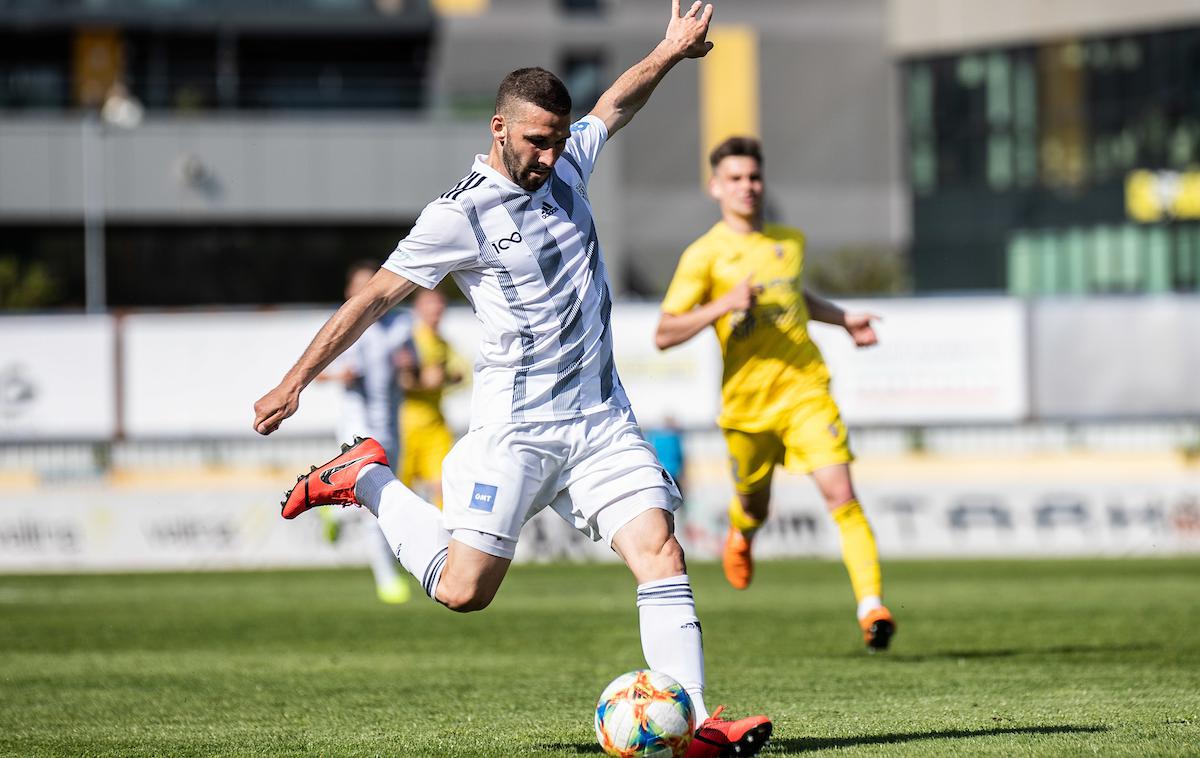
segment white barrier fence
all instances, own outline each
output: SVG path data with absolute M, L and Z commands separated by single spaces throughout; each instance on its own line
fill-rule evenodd
M 127 439 L 237 438 L 251 435 L 252 403 L 282 377 L 329 314 L 328 310 L 139 314 L 123 317 L 9 317 L 0 319 L 0 442 L 65 439 L 108 440 L 119 432 Z M 877 326 L 882 344 L 869 350 L 855 350 L 842 330 L 814 325 L 813 336 L 825 353 L 836 378 L 834 389 L 849 424 L 1018 421 L 1028 415 L 1026 310 L 1020 301 L 1001 298 L 957 298 L 950 300 L 900 300 L 846 305 L 870 308 L 886 316 Z M 721 366 L 716 341 L 707 333 L 676 349 L 661 353 L 652 346 L 659 309 L 651 304 L 621 304 L 613 311 L 612 324 L 618 368 L 641 422 L 655 426 L 670 417 L 687 428 L 707 428 L 718 411 Z M 338 412 L 336 388 L 315 384 L 306 391 L 300 411 L 281 428 L 286 435 L 333 433 Z M 459 307 L 448 311 L 443 330 L 461 354 L 474 357 L 480 329 L 471 310 Z M 466 427 L 470 392 L 458 392 L 448 398 L 448 414 L 456 427 Z
M 1183 467 L 1099 474 L 1103 464 L 1053 479 L 1021 476 L 1021 466 L 968 477 L 929 475 L 926 481 L 865 471 L 858 490 L 876 531 L 882 557 L 1108 556 L 1200 554 L 1200 471 Z M 8 500 L 0 510 L 0 571 L 185 570 L 363 564 L 362 530 L 369 516 L 354 508 L 341 513 L 350 520 L 343 539 L 332 545 L 322 539 L 320 519 L 310 514 L 288 523 L 278 517 L 279 489 L 258 483 L 242 488 L 227 484 L 180 487 L 52 487 L 22 501 Z M 775 485 L 775 511 L 759 535 L 756 551 L 761 557 L 838 557 L 838 536 L 813 486 L 804 478 L 781 474 Z M 716 559 L 726 528 L 725 508 L 731 489 L 708 465 L 704 489 L 694 492 L 679 519 L 679 535 L 692 559 Z M 543 512 L 524 528 L 517 560 L 610 560 L 615 557 L 602 545 L 591 543 L 550 512 Z

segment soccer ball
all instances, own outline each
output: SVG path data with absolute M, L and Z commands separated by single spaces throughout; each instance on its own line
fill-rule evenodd
M 619 676 L 604 689 L 597 703 L 594 725 L 598 741 L 606 754 L 623 758 L 677 758 L 685 754 L 695 728 L 695 714 L 691 699 L 681 684 L 666 674 L 649 670 L 637 670 Z

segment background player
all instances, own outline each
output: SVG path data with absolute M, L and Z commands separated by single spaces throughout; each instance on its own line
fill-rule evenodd
M 696 2 L 683 16 L 675 0 L 665 37 L 647 57 L 620 76 L 583 120 L 570 123 L 571 98 L 560 80 L 542 69 L 520 69 L 507 75 L 498 91 L 489 154 L 477 156 L 470 173 L 423 211 L 412 231 L 363 290 L 328 321 L 281 383 L 256 403 L 254 428 L 267 435 L 296 410 L 303 387 L 372 322 L 419 286 L 432 288 L 450 274 L 470 300 L 483 330 L 475 376 L 471 428 L 445 461 L 445 512 L 419 498 L 390 474 L 382 449 L 367 439 L 300 479 L 285 499 L 283 515 L 289 519 L 316 505 L 355 501 L 375 514 L 402 563 L 432 597 L 455 611 L 481 610 L 493 600 L 515 552 L 519 531 L 529 516 L 548 506 L 594 539 L 604 539 L 623 558 L 636 579 L 643 652 L 650 667 L 675 677 L 687 689 L 702 723 L 688 753 L 694 756 L 758 752 L 773 728 L 765 716 L 729 721 L 706 716 L 701 630 L 681 548 L 675 538 L 670 514 L 679 504 L 678 492 L 640 433 L 614 365 L 610 326 L 611 296 L 587 193 L 587 183 L 603 145 L 642 108 L 663 76 L 681 60 L 704 56 L 713 45 L 705 40 L 713 8 Z
M 721 220 L 685 250 L 664 299 L 655 341 L 660 350 L 681 344 L 712 324 L 720 343 L 724 362 L 720 425 L 727 443 L 737 493 L 729 508 L 730 527 L 723 553 L 723 566 L 730 585 L 744 590 L 752 579 L 751 545 L 754 534 L 768 514 L 772 474 L 777 464 L 812 475 L 839 530 L 844 559 L 858 604 L 857 614 L 868 649 L 886 649 L 896 625 L 882 601 L 882 581 L 874 536 L 852 486 L 847 431 L 829 391 L 829 372 L 806 327 L 810 319 L 844 327 L 858 347 L 873 345 L 877 340 L 870 313 L 847 313 L 802 286 L 805 242 L 800 230 L 763 222 L 764 185 L 760 142 L 753 137 L 732 137 L 716 147 L 710 155 L 712 174 L 708 190 L 720 206 Z
M 401 414 L 403 445 L 400 479 L 406 486 L 425 496 L 440 508 L 442 504 L 442 463 L 455 440 L 442 411 L 442 399 L 446 389 L 461 384 L 465 375 L 465 363 L 440 333 L 440 323 L 446 307 L 446 297 L 440 291 L 421 289 L 415 295 L 413 305 L 414 324 L 413 337 L 419 370 L 412 375 L 405 387 L 406 393 Z
M 371 436 L 387 451 L 390 460 L 399 460 L 400 444 L 397 415 L 403 396 L 402 384 L 413 382 L 403 377 L 415 375 L 412 317 L 405 313 L 390 310 L 368 327 L 357 341 L 318 377 L 317 381 L 336 381 L 344 387 L 338 430 L 339 439 L 350 440 L 358 436 Z M 385 536 L 373 519 L 363 519 L 363 523 L 368 555 L 379 599 L 390 604 L 404 603 L 410 598 L 411 592 Z M 375 261 L 361 261 L 348 268 L 345 295 L 348 301 L 363 290 L 379 267 Z M 328 535 L 335 539 L 340 531 L 342 514 L 330 509 L 322 511 Z M 351 516 L 361 519 L 361 513 L 355 512 Z

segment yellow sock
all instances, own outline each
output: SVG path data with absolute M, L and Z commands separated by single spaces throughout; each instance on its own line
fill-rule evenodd
M 861 602 L 864 597 L 873 596 L 882 597 L 882 582 L 876 542 L 869 523 L 858 501 L 850 500 L 833 511 L 832 515 L 840 530 L 843 560 L 849 574 L 856 599 Z
M 739 498 L 736 496 L 732 498 L 729 507 L 729 518 L 731 526 L 738 530 L 748 539 L 756 532 L 761 525 L 762 521 L 745 512 L 741 505 Z

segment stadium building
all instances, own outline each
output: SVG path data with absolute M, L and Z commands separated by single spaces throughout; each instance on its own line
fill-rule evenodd
M 1023 295 L 1046 294 L 1193 292 L 1200 290 L 1200 4 L 1162 0 L 1141 3 L 1087 2 L 954 3 L 900 0 L 891 4 L 891 45 L 902 70 L 907 171 L 912 195 L 912 263 L 918 291 L 993 289 Z
M 666 4 L 604 0 L 253 0 L 246 2 L 119 0 L 59 2 L 7 0 L 0 13 L 0 254 L 41 269 L 54 286 L 44 305 L 78 307 L 86 300 L 84 247 L 104 252 L 107 292 L 92 299 L 118 308 L 260 303 L 268 287 L 275 302 L 332 302 L 338 298 L 340 273 L 350 259 L 387 255 L 426 202 L 459 179 L 471 155 L 485 148 L 495 86 L 506 70 L 536 64 L 561 73 L 583 114 L 615 76 L 653 46 L 660 32 Z M 590 192 L 603 213 L 600 230 L 617 292 L 657 296 L 683 247 L 715 218 L 715 210 L 700 192 L 707 149 L 732 131 L 760 132 L 771 158 L 774 215 L 806 227 L 816 251 L 855 247 L 899 251 L 908 233 L 899 161 L 897 107 L 883 0 L 856 3 L 765 0 L 722 7 L 713 34 L 719 49 L 703 66 L 680 66 L 656 93 L 654 101 L 609 149 Z M 135 120 L 114 106 L 91 118 L 119 81 L 144 112 Z

